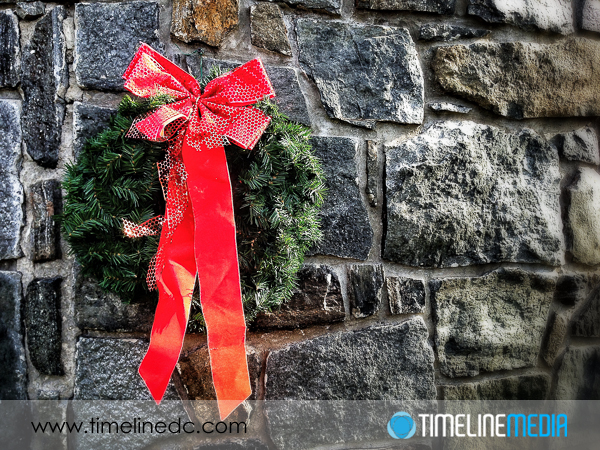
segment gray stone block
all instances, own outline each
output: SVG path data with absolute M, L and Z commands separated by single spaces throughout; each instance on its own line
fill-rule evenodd
M 579 27 L 585 30 L 596 32 L 600 32 L 600 2 L 597 0 L 578 0 L 577 21 Z
M 290 44 L 287 35 L 287 29 L 284 22 L 282 13 L 280 8 L 275 4 L 261 2 L 251 6 L 251 37 L 253 45 L 275 52 L 290 56 L 292 55 Z
M 455 9 L 456 0 L 357 0 L 357 7 L 359 8 L 375 10 L 406 10 L 424 12 L 429 12 L 441 14 L 453 14 Z
M 265 400 L 382 400 L 386 399 L 431 400 L 437 398 L 434 383 L 433 352 L 429 344 L 427 327 L 421 318 L 414 318 L 398 324 L 381 326 L 346 332 L 340 332 L 289 345 L 283 349 L 271 352 L 267 359 Z
M 600 291 L 596 290 L 588 303 L 579 313 L 573 322 L 572 335 L 578 337 L 593 337 L 597 338 L 600 337 Z
M 33 218 L 31 226 L 30 235 L 32 250 L 32 260 L 36 262 L 47 261 L 53 260 L 61 257 L 60 238 L 60 227 L 54 216 L 62 213 L 62 196 L 60 182 L 57 180 L 46 180 L 32 185 L 30 192 L 30 202 L 33 208 Z
M 561 156 L 569 160 L 586 162 L 597 165 L 600 164 L 600 153 L 598 137 L 595 131 L 592 127 L 588 126 L 581 129 L 566 133 L 561 133 L 555 136 L 552 141 L 557 147 Z
M 59 376 L 64 374 L 61 359 L 62 338 L 61 289 L 62 278 L 35 279 L 28 284 L 25 303 L 25 320 L 27 331 L 27 345 L 32 365 L 42 374 Z
M 55 168 L 58 162 L 59 148 L 61 143 L 62 127 L 65 114 L 65 104 L 64 97 L 69 83 L 65 39 L 62 28 L 63 21 L 67 15 L 65 8 L 61 6 L 57 6 L 37 22 L 32 38 L 23 53 L 22 71 L 23 111 L 22 119 L 23 127 L 23 141 L 28 152 L 32 159 L 42 166 L 48 168 Z
M 463 106 L 458 104 L 446 102 L 430 102 L 428 105 L 431 109 L 437 112 L 443 112 L 441 111 L 459 113 L 464 114 L 468 114 L 473 108 Z
M 24 197 L 23 190 L 19 177 L 22 158 L 21 153 L 21 136 L 20 108 L 18 102 L 7 100 L 0 100 L 0 158 L 2 162 L 0 169 L 0 260 L 15 259 L 21 257 L 20 238 L 21 229 L 24 223 L 23 204 Z
M 551 367 L 555 365 L 556 360 L 563 348 L 568 331 L 569 314 L 566 312 L 553 311 L 550 316 L 547 328 L 546 336 L 543 341 L 541 355 L 545 362 Z
M 442 24 L 434 23 L 432 24 L 426 24 L 421 26 L 419 32 L 419 40 L 448 42 L 459 39 L 474 38 L 480 38 L 486 36 L 492 31 L 489 30 L 475 29 L 464 26 L 441 23 Z
M 377 141 L 367 140 L 367 181 L 366 192 L 369 203 L 372 207 L 377 207 L 377 199 L 379 188 L 379 178 L 378 155 L 378 148 L 381 144 Z
M 118 91 L 123 89 L 123 82 L 122 75 L 128 66 L 141 41 L 157 49 L 158 42 L 159 12 L 159 4 L 151 1 L 134 1 L 117 3 L 77 3 L 75 9 L 75 22 L 76 26 L 74 67 L 77 82 L 79 86 L 87 89 L 114 90 Z
M 557 374 L 557 379 L 555 400 L 600 400 L 600 346 L 593 346 L 591 347 L 570 347 L 565 354 L 560 368 Z
M 600 43 L 589 39 L 571 38 L 548 44 L 514 42 L 498 43 L 492 42 L 438 47 L 432 60 L 435 77 L 446 92 L 466 98 L 498 114 L 515 119 L 545 117 L 600 116 L 600 92 L 596 89 L 600 82 Z
M 280 309 L 269 313 L 259 313 L 252 325 L 261 329 L 293 329 L 344 321 L 345 313 L 340 283 L 338 277 L 331 267 L 324 265 L 305 265 L 298 273 L 299 282 L 298 287 L 291 299 L 282 305 Z
M 436 333 L 435 340 L 441 374 L 451 377 L 476 376 L 481 373 L 536 366 L 555 286 L 555 277 L 514 269 L 500 269 L 484 276 L 473 278 L 449 278 L 434 280 L 429 283 Z
M 20 53 L 19 32 L 18 19 L 12 11 L 8 10 L 0 11 L 0 87 L 15 87 L 19 82 L 20 76 Z
M 372 124 L 376 121 L 387 121 L 399 123 L 421 124 L 424 112 L 424 81 L 415 45 L 407 29 L 376 26 L 350 25 L 345 23 L 308 19 L 302 19 L 297 22 L 296 30 L 299 50 L 299 61 L 306 67 L 310 77 L 314 80 L 320 92 L 322 102 L 329 116 L 356 124 Z
M 406 277 L 386 277 L 386 284 L 391 314 L 414 314 L 423 313 L 425 310 L 426 296 L 424 280 L 415 279 Z
M 471 15 L 476 15 L 487 22 L 496 23 L 506 23 L 514 25 L 526 30 L 544 30 L 566 35 L 574 33 L 572 4 L 570 0 L 547 0 L 542 4 L 536 1 L 524 0 L 509 2 L 502 0 L 471 0 L 467 11 Z
M 381 307 L 383 294 L 384 276 L 382 264 L 374 265 L 350 265 L 348 269 L 348 295 L 351 311 L 355 318 L 363 318 L 377 314 Z
M 76 160 L 84 147 L 86 141 L 95 136 L 109 125 L 111 117 L 117 112 L 114 109 L 100 106 L 75 102 L 73 112 L 73 120 L 74 138 L 73 149 Z
M 45 12 L 45 5 L 40 1 L 34 1 L 32 2 L 21 2 L 17 3 L 15 12 L 21 19 L 26 20 L 33 20 L 42 16 Z
M 572 251 L 574 259 L 578 262 L 592 266 L 600 264 L 600 175 L 591 168 L 579 168 L 578 178 L 569 188 L 570 203 L 568 207 L 568 228 L 572 243 Z
M 508 400 L 545 400 L 548 395 L 551 380 L 549 375 L 540 373 L 532 375 L 521 375 L 490 379 L 474 382 L 465 383 L 458 385 L 445 385 L 441 386 L 444 400 L 451 401 Z
M 399 144 L 391 143 L 386 146 L 386 188 L 387 230 L 383 255 L 388 260 L 413 266 L 449 267 L 496 262 L 531 262 L 560 265 L 564 257 L 564 247 L 559 199 L 559 175 L 557 150 L 531 130 L 525 129 L 517 133 L 507 132 L 495 127 L 464 121 L 449 121 L 431 124 L 418 135 Z
M 5 400 L 24 400 L 28 399 L 27 390 L 27 366 L 23 341 L 24 330 L 22 329 L 21 306 L 22 299 L 21 274 L 17 272 L 10 272 L 0 271 L 0 320 L 0 359 L 2 366 L 0 371 L 0 399 Z
M 318 10 L 325 11 L 331 14 L 337 15 L 341 15 L 342 4 L 342 0 L 282 0 L 286 3 L 290 5 L 299 7 L 301 8 Z M 267 0 L 273 2 L 280 0 Z
M 321 213 L 321 228 L 323 232 L 323 238 L 320 244 L 313 249 L 310 254 L 321 254 L 365 260 L 372 246 L 373 232 L 369 222 L 367 210 L 361 198 L 358 182 L 357 153 L 357 143 L 355 139 L 340 137 L 312 137 L 311 142 L 315 155 L 320 158 L 325 173 L 327 192 L 324 208 Z

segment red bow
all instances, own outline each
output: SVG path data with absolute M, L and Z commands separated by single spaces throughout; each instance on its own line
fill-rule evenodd
M 251 394 L 245 349 L 245 323 L 241 295 L 231 188 L 223 144 L 230 142 L 246 149 L 253 148 L 270 122 L 270 118 L 257 109 L 248 106 L 265 97 L 274 98 L 273 88 L 260 60 L 253 60 L 227 74 L 212 80 L 203 92 L 194 78 L 143 43 L 125 73 L 125 88 L 141 98 L 167 94 L 176 100 L 135 120 L 127 136 L 157 141 L 169 141 L 167 157 L 159 166 L 159 176 L 166 200 L 166 216 L 154 218 L 140 225 L 124 220 L 124 233 L 131 237 L 156 235 L 162 224 L 161 237 L 157 253 L 151 262 L 147 281 L 150 289 L 159 288 L 159 299 L 148 351 L 139 370 L 154 399 L 160 403 L 180 354 L 187 324 L 196 275 L 199 279 L 202 310 L 206 325 L 213 380 L 222 420 Z

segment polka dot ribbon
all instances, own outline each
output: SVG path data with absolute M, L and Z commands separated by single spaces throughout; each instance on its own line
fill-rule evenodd
M 221 419 L 225 418 L 251 394 L 245 347 L 246 330 L 241 295 L 232 194 L 224 146 L 233 143 L 246 149 L 252 149 L 270 122 L 270 118 L 251 105 L 266 97 L 271 98 L 275 95 L 270 81 L 260 60 L 255 59 L 210 82 L 203 91 L 193 77 L 145 44 L 142 44 L 123 76 L 125 88 L 137 96 L 145 98 L 168 94 L 174 101 L 135 119 L 128 133 L 129 137 L 169 143 L 166 160 L 159 164 L 159 175 L 167 203 L 165 215 L 138 225 L 124 220 L 124 233 L 132 238 L 161 233 L 159 248 L 149 268 L 148 284 L 151 289 L 158 288 L 159 300 L 153 325 L 149 348 L 138 371 L 158 404 L 162 400 L 182 348 L 196 277 L 199 281 L 202 310 L 206 324 L 211 368 Z

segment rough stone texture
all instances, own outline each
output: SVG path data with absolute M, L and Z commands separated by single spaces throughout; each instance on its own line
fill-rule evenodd
M 355 331 L 341 332 L 290 345 L 283 349 L 271 352 L 267 358 L 266 375 L 266 400 L 381 400 L 386 399 L 431 400 L 436 398 L 434 382 L 433 352 L 428 342 L 428 331 L 422 318 L 414 318 L 398 324 L 374 327 Z
M 311 127 L 311 123 L 306 102 L 299 85 L 297 73 L 294 69 L 281 67 L 265 66 L 265 68 L 271 81 L 276 94 L 275 101 L 283 112 L 292 120 L 306 125 Z M 240 63 L 209 58 L 202 58 L 202 67 L 203 73 L 207 73 L 214 64 L 224 70 L 230 70 L 240 65 Z M 200 58 L 192 56 L 186 58 L 190 73 L 196 77 L 200 77 Z
M 60 240 L 60 228 L 59 223 L 55 221 L 54 216 L 62 213 L 62 196 L 60 182 L 56 180 L 46 180 L 32 185 L 30 189 L 30 202 L 32 206 L 33 216 L 30 233 L 32 249 L 32 260 L 36 262 L 47 261 L 53 260 L 61 257 Z
M 542 345 L 541 355 L 546 363 L 552 368 L 561 351 L 567 335 L 568 329 L 569 314 L 565 312 L 560 312 L 554 311 L 551 314 L 547 329 L 547 334 Z
M 58 6 L 37 22 L 33 36 L 23 52 L 22 72 L 23 110 L 22 120 L 23 126 L 23 141 L 28 153 L 38 164 L 48 168 L 55 168 L 58 162 L 59 147 L 61 142 L 62 125 L 65 114 L 64 96 L 68 85 L 68 69 L 66 59 L 66 50 L 65 37 L 62 30 L 63 21 L 67 16 L 64 6 Z
M 460 45 L 439 47 L 435 53 L 432 64 L 437 80 L 447 92 L 461 96 L 473 101 L 484 107 L 504 116 L 517 119 L 539 117 L 596 116 L 600 114 L 600 94 L 597 88 L 600 82 L 600 43 L 588 39 L 574 38 L 547 45 L 517 42 L 503 43 L 477 43 L 466 46 Z
M 367 181 L 366 192 L 369 203 L 372 207 L 377 207 L 377 198 L 379 187 L 378 149 L 381 144 L 377 141 L 367 140 Z
M 582 29 L 596 32 L 600 32 L 600 1 L 596 0 L 580 0 L 578 3 L 579 8 L 578 9 L 577 20 L 578 24 Z
M 578 180 L 569 188 L 570 202 L 568 209 L 568 224 L 570 233 L 572 237 L 572 251 L 574 259 L 582 264 L 593 265 L 600 264 L 600 175 L 591 168 L 580 168 L 578 174 Z
M 376 314 L 380 309 L 382 302 L 384 279 L 383 266 L 380 264 L 376 265 L 350 265 L 348 269 L 348 295 L 351 312 L 355 318 L 364 318 Z
M 9 10 L 4 11 L 0 11 L 0 87 L 14 87 L 19 83 L 20 61 L 19 27 L 17 17 Z
M 227 34 L 238 26 L 238 0 L 208 0 L 204 1 L 196 0 L 173 0 L 173 7 L 171 29 L 171 33 L 177 38 L 185 42 L 200 41 L 212 46 L 220 46 Z
M 507 132 L 495 127 L 465 121 L 433 123 L 419 135 L 399 144 L 391 143 L 386 147 L 387 233 L 385 239 L 384 258 L 412 266 L 447 267 L 508 261 L 513 262 L 533 262 L 559 265 L 563 260 L 563 240 L 560 216 L 558 156 L 555 148 L 531 130 L 525 129 L 517 133 Z
M 561 156 L 569 160 L 586 162 L 598 165 L 600 162 L 600 153 L 598 137 L 594 129 L 589 126 L 571 132 L 558 134 L 551 140 L 557 147 Z
M 288 56 L 292 55 L 290 44 L 287 35 L 287 29 L 284 22 L 282 11 L 276 4 L 261 2 L 251 6 L 251 36 L 252 44 L 258 47 L 264 48 L 271 51 L 280 53 Z
M 441 386 L 444 400 L 457 400 L 466 401 L 489 400 L 544 400 L 547 398 L 551 380 L 549 375 L 540 373 L 532 375 L 522 375 L 491 379 L 457 385 L 449 385 Z
M 565 306 L 570 307 L 575 305 L 586 298 L 589 292 L 587 276 L 582 274 L 568 273 L 559 275 L 554 296 L 555 300 Z
M 229 440 L 223 441 L 216 443 L 211 443 L 203 444 L 199 447 L 194 447 L 194 450 L 263 450 L 268 450 L 269 448 L 266 444 L 259 440 L 254 439 L 250 439 L 236 440 L 233 439 Z
M 30 359 L 33 365 L 41 374 L 58 376 L 64 374 L 61 361 L 62 338 L 61 333 L 62 328 L 61 301 L 61 289 L 62 277 L 35 279 L 28 284 L 26 296 L 24 317 L 27 331 L 27 345 Z
M 574 321 L 572 331 L 572 335 L 578 337 L 600 337 L 600 290 L 597 290 L 592 296 L 589 302 L 578 315 L 578 316 Z
M 23 341 L 23 334 L 21 314 L 22 291 L 21 284 L 21 274 L 17 272 L 10 272 L 0 271 L 0 318 L 0 364 L 2 368 L 0 372 L 0 400 L 27 400 L 27 366 Z
M 303 8 L 319 10 L 325 11 L 336 15 L 340 15 L 342 8 L 342 0 L 283 0 L 284 2 L 293 6 L 297 6 Z M 280 1 L 278 0 L 267 0 L 273 2 Z
M 600 346 L 594 347 L 570 347 L 565 354 L 560 368 L 558 372 L 555 400 L 600 400 Z
M 306 66 L 310 75 L 314 79 L 319 90 L 323 104 L 329 116 L 341 120 L 371 124 L 375 121 L 388 121 L 402 123 L 419 124 L 423 121 L 424 97 L 423 77 L 414 43 L 407 29 L 376 26 L 359 26 L 342 23 L 307 19 L 300 19 L 296 25 L 300 62 Z
M 421 25 L 419 33 L 419 40 L 432 41 L 438 41 L 447 42 L 459 39 L 472 38 L 479 38 L 487 36 L 491 32 L 490 30 L 476 29 L 458 25 L 454 25 L 441 23 Z
M 446 102 L 432 102 L 427 105 L 433 110 L 439 112 L 444 111 L 448 112 L 452 112 L 464 114 L 468 114 L 473 108 L 462 106 L 462 105 Z
M 94 105 L 75 102 L 73 112 L 73 130 L 74 136 L 73 149 L 74 155 L 76 159 L 84 147 L 86 140 L 94 136 L 108 126 L 110 119 L 117 111 L 113 109 Z
M 478 16 L 487 22 L 496 23 L 506 23 L 515 25 L 526 30 L 534 30 L 539 29 L 567 35 L 574 32 L 572 4 L 570 0 L 545 0 L 541 2 L 537 0 L 518 0 L 514 1 L 498 0 L 471 0 L 468 9 L 468 14 Z
M 450 278 L 434 280 L 429 283 L 436 331 L 435 341 L 441 373 L 449 377 L 475 376 L 480 373 L 535 366 L 540 349 L 556 279 L 548 275 L 537 274 L 516 269 L 500 269 L 484 276 L 475 278 Z
M 21 19 L 26 20 L 32 20 L 42 16 L 45 12 L 45 5 L 40 1 L 35 1 L 33 2 L 23 2 L 17 3 L 15 12 Z
M 122 77 L 141 41 L 157 49 L 158 42 L 159 12 L 159 4 L 151 1 L 133 1 L 118 3 L 78 3 L 75 7 L 75 54 L 74 67 L 77 83 L 81 88 L 107 90 L 123 90 L 123 84 Z
M 361 198 L 358 182 L 357 159 L 357 141 L 351 138 L 335 137 L 312 137 L 311 142 L 315 154 L 320 158 L 326 178 L 327 194 L 324 207 L 321 213 L 321 228 L 323 232 L 323 238 L 320 244 L 312 250 L 310 254 L 321 254 L 365 260 L 368 255 L 372 245 L 373 231 L 370 225 L 366 208 Z
M 386 277 L 386 284 L 391 314 L 414 314 L 423 313 L 425 310 L 426 297 L 425 284 L 422 280 L 405 277 Z
M 22 254 L 20 246 L 20 234 L 24 218 L 22 206 L 24 197 L 23 190 L 19 177 L 20 167 L 22 158 L 21 153 L 21 137 L 20 108 L 17 102 L 6 100 L 0 100 L 0 158 L 1 162 L 0 169 L 0 260 L 19 258 Z
M 298 287 L 291 299 L 282 305 L 278 311 L 259 314 L 253 323 L 255 327 L 263 329 L 291 329 L 343 321 L 345 317 L 345 313 L 340 283 L 338 277 L 331 267 L 324 265 L 305 265 L 298 273 L 299 280 Z
M 431 12 L 441 14 L 454 14 L 456 0 L 357 0 L 357 8 L 376 10 L 406 10 L 426 12 Z
M 149 301 L 138 303 L 124 304 L 116 295 L 103 292 L 95 281 L 77 276 L 74 291 L 75 313 L 75 320 L 78 327 L 83 330 L 97 330 L 113 332 L 123 331 L 128 332 L 136 331 L 141 332 L 150 332 L 153 322 L 155 307 L 153 303 Z

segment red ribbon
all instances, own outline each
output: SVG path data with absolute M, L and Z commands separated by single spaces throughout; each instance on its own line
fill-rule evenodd
M 148 351 L 140 365 L 139 372 L 157 403 L 161 401 L 180 354 L 187 324 L 196 275 L 199 279 L 202 311 L 205 319 L 212 373 L 221 419 L 226 417 L 251 394 L 245 347 L 246 330 L 241 294 L 231 187 L 223 144 L 230 142 L 246 149 L 253 149 L 271 120 L 258 109 L 248 106 L 265 97 L 274 97 L 272 86 L 261 61 L 256 59 L 210 82 L 203 92 L 194 78 L 143 43 L 125 73 L 125 88 L 137 96 L 146 98 L 165 93 L 176 100 L 135 120 L 127 136 L 157 141 L 170 141 L 165 162 L 159 164 L 159 176 L 167 202 L 165 216 L 152 219 L 140 225 L 125 221 L 124 232 L 131 237 L 157 234 L 162 225 L 158 251 L 151 264 L 147 281 L 150 289 L 159 288 L 159 299 Z

